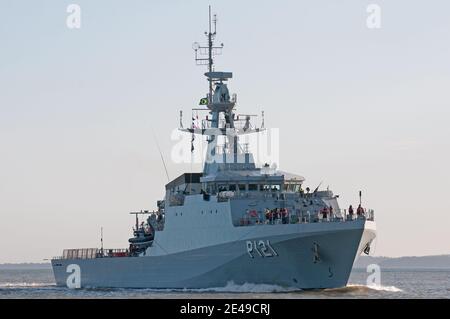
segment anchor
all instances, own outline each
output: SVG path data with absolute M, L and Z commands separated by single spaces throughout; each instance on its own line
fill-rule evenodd
M 321 261 L 321 259 L 319 255 L 319 246 L 318 244 L 314 242 L 313 245 L 312 252 L 313 250 L 313 262 L 316 263 Z
M 371 241 L 367 243 L 363 251 L 366 255 L 369 255 L 371 247 L 370 248 L 371 242 Z

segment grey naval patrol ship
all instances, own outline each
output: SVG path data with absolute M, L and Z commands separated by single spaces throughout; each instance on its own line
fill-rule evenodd
M 216 18 L 211 19 L 210 11 L 208 39 L 207 45 L 193 44 L 197 64 L 206 65 L 208 69 L 205 75 L 209 83 L 209 93 L 199 102 L 209 114 L 200 126 L 180 127 L 185 133 L 206 137 L 208 147 L 202 173 L 186 173 L 166 184 L 164 199 L 157 202 L 157 210 L 135 212 L 136 222 L 127 249 L 88 248 L 84 249 L 65 249 L 61 257 L 54 257 L 51 261 L 57 285 L 73 288 L 87 287 L 132 288 L 166 288 L 185 289 L 225 287 L 229 284 L 265 284 L 304 289 L 333 288 L 346 286 L 355 258 L 364 252 L 368 254 L 377 232 L 373 212 L 360 207 L 354 212 L 340 209 L 336 196 L 329 190 L 303 188 L 304 178 L 298 175 L 283 172 L 267 165 L 256 166 L 252 153 L 238 141 L 243 134 L 257 134 L 263 130 L 252 125 L 250 116 L 239 117 L 235 112 L 236 95 L 230 95 L 226 82 L 232 78 L 232 73 L 215 71 L 213 58 L 224 46 L 214 46 Z M 219 137 L 227 142 L 223 145 L 218 144 Z M 144 220 L 139 224 L 139 216 L 144 216 Z

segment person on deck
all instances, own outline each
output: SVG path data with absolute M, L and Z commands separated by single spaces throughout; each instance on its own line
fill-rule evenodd
M 360 203 L 357 209 L 357 214 L 358 218 L 359 216 L 363 216 L 364 214 L 364 210 L 361 206 L 361 205 Z
M 327 206 L 325 206 L 322 210 L 322 219 L 327 219 L 329 211 Z

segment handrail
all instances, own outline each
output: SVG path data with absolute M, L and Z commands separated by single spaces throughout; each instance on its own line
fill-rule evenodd
M 55 260 L 76 259 L 90 259 L 100 258 L 123 257 L 127 257 L 131 255 L 128 249 L 121 248 L 109 249 L 87 248 L 81 248 L 77 249 L 67 249 L 63 250 L 63 255 L 51 258 Z
M 369 209 L 359 216 L 355 215 L 348 215 L 345 210 L 341 212 L 340 217 L 333 213 L 333 216 L 325 218 L 319 218 L 320 214 L 312 214 L 308 212 L 308 214 L 303 214 L 293 213 L 289 211 L 287 216 L 283 217 L 276 217 L 267 219 L 262 212 L 253 213 L 253 216 L 250 216 L 249 212 L 242 213 L 242 217 L 237 220 L 237 227 L 244 226 L 267 225 L 290 224 L 316 223 L 337 222 L 350 222 L 356 220 L 363 219 L 369 221 L 375 221 L 374 214 L 375 216 L 374 210 Z

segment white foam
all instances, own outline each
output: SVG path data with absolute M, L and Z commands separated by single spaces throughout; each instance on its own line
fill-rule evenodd
M 44 287 L 55 286 L 55 284 L 48 283 L 32 282 L 3 282 L 5 283 L 0 283 L 0 288 L 33 288 Z
M 394 286 L 390 286 L 376 285 L 377 284 L 371 285 L 362 285 L 350 284 L 346 286 L 349 287 L 361 287 L 379 291 L 394 292 L 402 292 L 403 290 Z
M 232 281 L 230 281 L 223 287 L 219 287 L 199 289 L 185 289 L 182 291 L 199 292 L 217 292 L 224 293 L 228 292 L 233 293 L 264 293 L 285 292 L 292 292 L 301 290 L 295 287 L 283 287 L 278 285 L 264 284 L 256 284 L 252 283 L 236 284 Z
M 242 284 L 237 284 L 230 280 L 226 285 L 222 287 L 200 288 L 162 288 L 158 289 L 150 288 L 138 289 L 143 290 L 150 292 L 164 292 L 171 293 L 175 292 L 190 293 L 269 293 L 288 292 L 292 292 L 301 291 L 301 289 L 294 287 L 283 287 L 278 285 L 246 283 Z M 130 289 L 124 288 L 120 288 L 120 290 L 128 290 Z
M 395 292 L 402 292 L 403 290 L 394 286 L 390 286 L 374 285 L 368 285 L 367 287 L 371 289 L 380 291 Z

